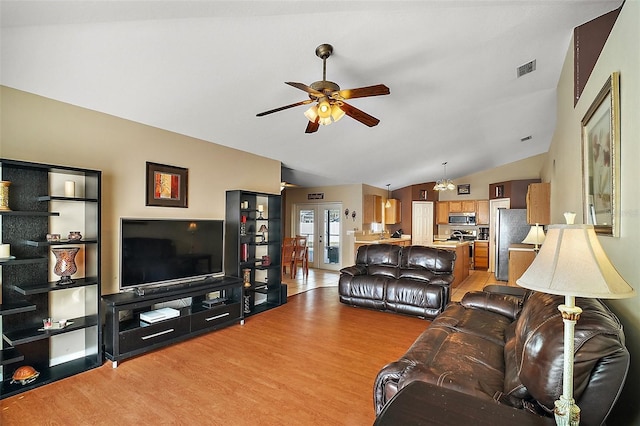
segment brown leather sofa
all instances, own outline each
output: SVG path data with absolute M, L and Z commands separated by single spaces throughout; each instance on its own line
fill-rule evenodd
M 373 244 L 359 247 L 356 256 L 356 264 L 342 269 L 339 282 L 339 293 L 340 301 L 345 304 L 429 318 L 434 318 L 443 311 L 450 299 L 450 286 L 454 278 L 452 274 L 455 260 L 455 252 L 420 246 L 402 246 L 387 244 Z
M 564 297 L 522 290 L 523 297 L 497 292 L 481 291 L 466 294 L 460 303 L 452 303 L 431 324 L 400 359 L 387 365 L 379 372 L 374 387 L 375 413 L 380 413 L 385 404 L 403 387 L 414 381 L 423 381 L 480 398 L 492 400 L 551 417 L 554 402 L 562 392 L 563 358 L 563 321 L 557 307 L 564 302 Z M 576 298 L 576 305 L 582 308 L 583 312 L 575 327 L 574 397 L 581 410 L 581 425 L 599 425 L 604 423 L 619 395 L 625 381 L 630 361 L 621 324 L 616 316 L 600 300 Z

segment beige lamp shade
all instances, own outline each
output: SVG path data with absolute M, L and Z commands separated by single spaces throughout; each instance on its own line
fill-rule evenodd
M 528 244 L 532 244 L 539 245 L 543 243 L 545 239 L 544 229 L 540 226 L 536 224 L 537 225 L 532 225 L 527 235 L 521 243 Z
M 628 284 L 611 263 L 601 246 L 592 225 L 549 225 L 544 245 L 530 266 L 516 282 L 520 286 L 529 289 L 551 294 L 580 297 L 614 299 L 631 297 L 636 294 L 635 290 Z

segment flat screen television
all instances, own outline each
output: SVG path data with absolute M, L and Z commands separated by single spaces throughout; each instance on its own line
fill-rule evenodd
M 121 218 L 120 263 L 120 286 L 121 290 L 181 283 L 212 277 L 224 276 L 223 265 L 224 239 L 224 221 L 199 219 L 195 220 L 151 219 Z

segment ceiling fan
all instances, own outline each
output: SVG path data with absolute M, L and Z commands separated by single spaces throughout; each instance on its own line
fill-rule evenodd
M 388 95 L 390 91 L 388 87 L 382 84 L 352 89 L 342 90 L 336 83 L 326 80 L 326 59 L 333 53 L 333 47 L 329 44 L 322 44 L 316 48 L 315 53 L 323 62 L 323 80 L 314 82 L 309 86 L 302 83 L 290 82 L 284 83 L 308 93 L 310 99 L 277 108 L 257 114 L 258 117 L 285 110 L 293 107 L 315 103 L 304 114 L 309 120 L 305 133 L 312 133 L 317 131 L 320 124 L 327 125 L 342 118 L 345 114 L 369 127 L 376 126 L 380 120 L 344 102 L 347 99 L 384 95 Z

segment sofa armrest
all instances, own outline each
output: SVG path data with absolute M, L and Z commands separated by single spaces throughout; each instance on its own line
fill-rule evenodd
M 341 269 L 340 272 L 341 274 L 345 274 L 353 276 L 363 275 L 367 275 L 367 271 L 366 266 L 362 265 L 355 265 L 347 267 Z
M 469 292 L 464 295 L 460 303 L 466 308 L 473 308 L 482 309 L 502 315 L 515 321 L 522 308 L 522 297 L 506 294 L 493 293 L 482 291 L 476 291 L 474 292 Z
M 521 287 L 517 287 L 513 286 L 492 284 L 493 285 L 488 285 L 483 288 L 482 291 L 490 293 L 495 293 L 500 294 L 511 295 L 519 297 L 524 297 L 529 290 Z

